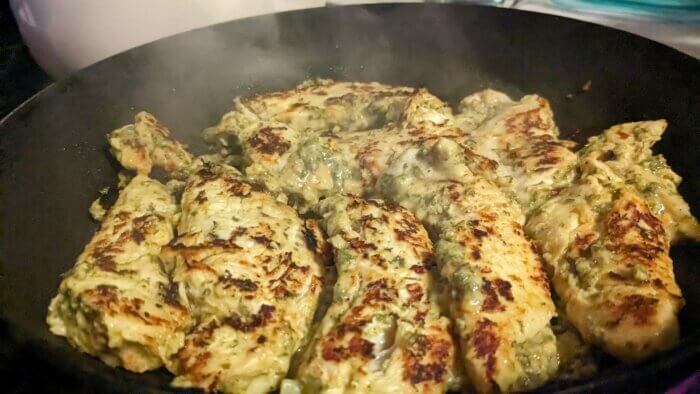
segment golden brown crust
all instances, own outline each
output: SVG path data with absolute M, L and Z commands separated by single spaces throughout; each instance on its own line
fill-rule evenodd
M 567 175 L 576 163 L 576 156 L 569 148 L 573 145 L 570 141 L 560 140 L 551 108 L 547 100 L 538 96 L 526 96 L 516 103 L 501 93 L 488 90 L 465 97 L 461 103 L 461 113 L 456 116 L 456 123 L 462 127 L 476 152 L 501 164 L 495 170 L 496 178 L 503 189 L 512 194 L 525 209 L 531 209 L 538 205 L 558 183 L 568 181 Z
M 62 281 L 59 292 L 50 305 L 47 320 L 53 333 L 64 336 L 81 351 L 97 356 L 110 365 L 119 366 L 134 372 L 142 372 L 159 366 L 182 345 L 184 333 L 190 324 L 189 308 L 179 283 L 173 280 L 157 261 L 161 248 L 172 239 L 176 208 L 175 202 L 163 185 L 144 176 L 136 176 L 121 192 L 117 201 L 104 218 L 99 229 L 78 259 L 75 266 Z
M 651 145 L 660 138 L 666 124 L 664 120 L 617 125 L 592 139 L 578 154 L 577 177 L 570 185 L 554 189 L 549 200 L 532 213 L 527 226 L 528 231 L 541 247 L 552 272 L 556 289 L 566 306 L 567 314 L 586 341 L 600 345 L 605 351 L 625 361 L 637 361 L 674 346 L 678 339 L 678 325 L 677 314 L 683 304 L 681 293 L 675 281 L 669 250 L 671 240 L 692 231 L 696 223 L 676 189 L 679 179 L 668 167 L 662 157 L 652 155 Z
M 178 229 L 179 237 L 164 250 L 163 257 L 167 264 L 175 267 L 175 276 L 187 289 L 198 324 L 186 337 L 184 346 L 168 366 L 177 376 L 173 384 L 182 387 L 194 387 L 208 390 L 265 392 L 276 389 L 287 372 L 292 353 L 297 350 L 308 330 L 318 301 L 321 285 L 322 252 L 326 249 L 322 235 L 313 221 L 303 221 L 291 208 L 276 200 L 257 185 L 243 181 L 237 171 L 224 165 L 201 168 L 188 179 L 182 198 L 182 214 Z M 237 368 L 239 363 L 246 363 L 246 368 Z
M 411 214 L 399 207 L 376 200 L 366 200 L 352 197 L 336 196 L 324 200 L 320 205 L 319 211 L 323 217 L 323 223 L 335 248 L 338 277 L 334 292 L 334 300 L 322 321 L 302 359 L 297 378 L 302 386 L 319 390 L 340 390 L 344 392 L 383 392 L 389 390 L 426 393 L 445 391 L 454 355 L 454 346 L 449 333 L 447 319 L 439 317 L 439 308 L 431 299 L 431 279 L 429 269 L 431 258 L 431 243 L 425 231 Z
M 532 245 L 525 237 L 522 227 L 522 214 L 518 206 L 508 199 L 497 187 L 487 180 L 473 175 L 467 167 L 468 156 L 460 157 L 463 148 L 453 141 L 438 140 L 434 145 L 407 152 L 395 162 L 381 181 L 384 187 L 382 193 L 415 213 L 430 230 L 436 240 L 436 261 L 443 277 L 448 281 L 450 310 L 455 323 L 462 351 L 461 357 L 471 386 L 480 392 L 521 390 L 542 384 L 556 372 L 557 359 L 550 319 L 555 315 L 548 284 L 541 262 Z
M 599 345 L 607 352 L 625 361 L 637 361 L 674 346 L 678 339 L 678 327 L 677 314 L 684 302 L 673 275 L 672 264 L 669 254 L 669 239 L 660 219 L 653 215 L 645 201 L 630 189 L 623 188 L 605 213 L 591 222 L 582 222 L 572 236 L 573 241 L 559 263 L 553 267 L 555 288 L 564 302 L 569 317 L 579 330 L 585 340 Z
M 353 224 L 324 222 L 331 234 L 340 275 L 335 301 L 300 370 L 300 380 L 315 390 L 321 385 L 349 384 L 349 391 L 376 391 L 392 384 L 414 393 L 444 390 L 455 349 L 432 300 L 429 277 L 436 261 L 451 290 L 451 310 L 462 345 L 467 372 L 478 391 L 519 390 L 538 386 L 551 376 L 555 354 L 549 318 L 553 313 L 547 280 L 539 255 L 541 250 L 548 260 L 568 312 L 585 337 L 621 359 L 635 361 L 673 345 L 679 336 L 676 315 L 684 302 L 673 277 L 668 241 L 700 234 L 700 228 L 675 188 L 681 179 L 650 151 L 651 142 L 661 136 L 665 122 L 618 125 L 590 143 L 579 155 L 578 172 L 572 171 L 576 160 L 568 141 L 560 141 L 548 101 L 529 95 L 515 103 L 500 93 L 487 91 L 465 98 L 456 120 L 448 106 L 427 91 L 369 83 L 337 83 L 318 79 L 291 90 L 237 99 L 234 110 L 207 134 L 223 143 L 241 144 L 248 183 L 233 168 L 205 166 L 205 158 L 195 160 L 151 114 L 139 113 L 132 124 L 108 135 L 113 151 L 123 166 L 145 174 L 158 165 L 177 178 L 194 172 L 186 187 L 179 238 L 168 245 L 158 275 L 165 276 L 145 296 L 108 281 L 82 289 L 81 308 L 155 330 L 160 327 L 180 335 L 192 311 L 198 324 L 168 366 L 180 374 L 175 385 L 225 391 L 273 391 L 288 368 L 289 356 L 305 336 L 321 285 L 319 266 L 332 251 L 315 220 L 302 220 L 265 191 L 289 193 L 291 202 L 304 211 L 325 196 L 325 214 L 339 214 L 329 203 L 340 193 L 383 195 L 411 208 L 433 233 L 439 255 L 433 258 L 430 241 L 415 217 L 394 204 L 348 197 L 339 203 Z M 124 265 L 124 255 L 152 247 L 163 239 L 162 223 L 173 219 L 163 213 L 122 211 L 106 218 L 104 237 L 94 239 L 80 259 L 102 278 L 138 277 L 138 269 Z M 128 345 L 116 350 L 73 342 L 108 362 L 138 371 L 151 368 L 172 353 L 172 344 L 165 350 L 150 336 L 135 341 L 149 352 Z M 538 249 L 524 238 L 523 215 L 491 181 L 519 201 L 530 215 L 544 200 L 573 201 L 570 221 L 552 220 L 564 230 L 529 231 L 540 241 Z M 400 196 L 384 189 L 388 169 L 401 161 L 403 153 L 432 147 L 432 152 L 412 159 L 430 161 L 416 171 L 390 170 L 389 178 L 410 191 Z M 569 188 L 571 178 L 590 176 L 603 201 L 599 204 L 577 194 L 580 184 Z M 64 291 L 51 306 L 53 311 L 72 296 Z M 252 359 L 257 365 L 231 369 L 230 360 L 237 366 Z M 463 148 L 443 150 L 447 141 Z M 631 158 L 630 145 L 642 153 Z M 152 311 L 153 302 L 167 313 Z M 402 162 L 406 170 L 413 161 Z

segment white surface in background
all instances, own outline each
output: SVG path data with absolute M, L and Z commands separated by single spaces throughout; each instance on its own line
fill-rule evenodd
M 655 19 L 646 19 L 618 18 L 584 12 L 565 10 L 551 6 L 547 0 L 521 0 L 515 8 L 530 11 L 558 15 L 611 27 L 629 32 L 660 42 L 700 59 L 700 24 L 666 22 Z
M 22 35 L 37 63 L 53 77 L 58 79 L 107 57 L 145 43 L 185 31 L 234 19 L 288 10 L 324 6 L 326 0 L 9 0 Z
M 185 31 L 234 19 L 275 12 L 323 6 L 327 3 L 341 5 L 367 3 L 386 3 L 392 0 L 369 1 L 364 0 L 31 0 L 9 0 L 24 39 L 38 63 L 52 76 L 58 79 L 107 57 L 145 43 Z M 547 0 L 521 0 L 515 8 L 559 15 L 606 25 L 638 34 L 665 43 L 700 59 L 700 25 L 666 23 L 646 20 L 616 19 L 580 12 L 571 12 L 552 7 Z M 396 0 L 393 2 L 412 2 L 417 0 Z

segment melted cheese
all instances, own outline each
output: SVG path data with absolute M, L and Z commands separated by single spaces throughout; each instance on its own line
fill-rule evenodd
M 144 176 L 136 176 L 120 193 L 117 201 L 104 218 L 99 229 L 78 258 L 75 266 L 67 273 L 60 286 L 58 295 L 51 301 L 47 321 L 53 334 L 64 336 L 79 350 L 98 357 L 110 366 L 120 366 L 131 371 L 140 372 L 157 368 L 182 346 L 185 331 L 190 324 L 188 306 L 181 288 L 160 266 L 158 258 L 161 248 L 172 239 L 177 206 L 171 196 L 163 185 Z
M 229 167 L 219 166 L 200 169 L 188 179 L 182 198 L 182 215 L 177 227 L 178 237 L 163 253 L 164 262 L 174 269 L 174 277 L 186 289 L 197 325 L 186 337 L 184 345 L 168 366 L 177 376 L 172 384 L 179 387 L 192 387 L 230 392 L 264 393 L 278 388 L 288 369 L 292 355 L 299 348 L 307 334 L 316 308 L 321 287 L 323 241 L 313 221 L 304 222 L 293 209 L 277 201 L 258 187 L 242 181 L 237 171 Z
M 376 200 L 365 200 L 351 197 L 335 196 L 323 200 L 318 208 L 331 243 L 334 247 L 338 278 L 334 288 L 333 301 L 316 331 L 311 344 L 303 356 L 296 376 L 303 392 L 341 393 L 440 393 L 446 390 L 455 350 L 449 331 L 449 321 L 440 315 L 439 307 L 431 295 L 432 284 L 430 270 L 432 245 L 425 230 L 409 212 Z

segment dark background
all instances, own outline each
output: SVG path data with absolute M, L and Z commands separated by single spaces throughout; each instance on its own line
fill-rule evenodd
M 0 120 L 14 108 L 43 88 L 52 83 L 51 79 L 34 61 L 22 39 L 7 1 L 0 1 Z M 41 391 L 57 393 L 66 392 L 90 391 L 89 383 L 56 371 L 43 361 L 42 355 L 29 348 L 11 342 L 8 328 L 0 321 L 0 381 L 3 387 L 1 391 L 11 393 L 30 393 Z M 99 390 L 109 391 L 106 387 Z
M 52 82 L 49 76 L 42 71 L 30 56 L 28 48 L 24 45 L 7 1 L 0 1 L 0 119 L 23 101 Z

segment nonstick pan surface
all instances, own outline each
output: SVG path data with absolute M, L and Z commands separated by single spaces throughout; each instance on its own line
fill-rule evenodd
M 669 121 L 668 131 L 656 148 L 684 178 L 681 191 L 697 216 L 700 211 L 700 61 L 659 44 L 626 33 L 568 19 L 504 9 L 453 5 L 408 5 L 404 4 L 323 8 L 243 19 L 181 34 L 119 54 L 56 83 L 19 107 L 0 126 L 0 335 L 6 355 L 0 367 L 11 387 L 64 390 L 143 392 L 169 390 L 169 374 L 159 371 L 138 375 L 110 368 L 70 347 L 65 339 L 50 334 L 44 320 L 49 299 L 55 294 L 61 273 L 69 269 L 96 227 L 86 210 L 101 188 L 115 185 L 118 167 L 108 153 L 104 134 L 131 121 L 138 110 L 149 110 L 172 129 L 175 137 L 189 144 L 195 152 L 204 152 L 199 131 L 213 124 L 230 108 L 233 96 L 290 88 L 309 76 L 423 86 L 455 105 L 463 95 L 488 87 L 502 90 L 515 97 L 537 92 L 550 100 L 563 136 L 580 142 L 618 122 L 663 118 Z M 681 315 L 682 340 L 679 347 L 633 367 L 607 361 L 599 374 L 588 380 L 546 386 L 545 390 L 649 391 L 664 387 L 700 366 L 700 248 L 697 244 L 675 247 L 672 252 L 677 278 L 688 302 Z M 590 80 L 590 89 L 583 94 L 580 87 Z

